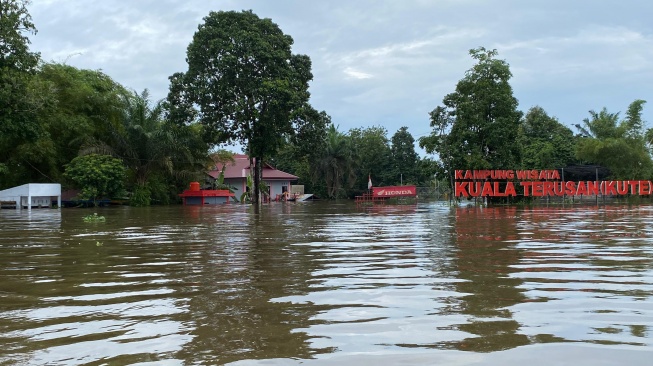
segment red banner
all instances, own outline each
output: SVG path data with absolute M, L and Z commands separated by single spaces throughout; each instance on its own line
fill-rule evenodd
M 416 197 L 416 186 L 387 186 L 385 187 L 373 187 L 372 189 L 374 197 Z

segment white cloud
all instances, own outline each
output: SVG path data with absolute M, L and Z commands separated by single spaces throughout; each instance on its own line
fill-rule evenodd
M 364 72 L 358 71 L 351 67 L 347 67 L 343 71 L 348 78 L 351 79 L 359 79 L 357 80 L 365 79 L 369 79 L 373 77 L 373 75 Z
M 65 61 L 77 67 L 102 70 L 127 87 L 139 90 L 150 88 L 154 97 L 163 97 L 167 92 L 168 76 L 186 68 L 185 57 L 186 48 L 203 17 L 211 11 L 252 9 L 258 16 L 270 18 L 295 40 L 294 51 L 306 54 L 313 60 L 312 102 L 333 116 L 333 122 L 345 129 L 384 122 L 390 132 L 405 124 L 416 130 L 428 129 L 428 112 L 440 103 L 443 96 L 451 92 L 473 63 L 467 50 L 480 46 L 497 49 L 500 57 L 509 63 L 514 76 L 511 82 L 523 109 L 539 103 L 562 120 L 576 121 L 589 110 L 615 105 L 621 110 L 636 97 L 647 99 L 653 79 L 653 29 L 647 15 L 653 12 L 653 2 L 634 0 L 626 7 L 616 0 L 607 0 L 595 3 L 552 0 L 545 2 L 528 2 L 509 0 L 505 2 L 463 1 L 403 1 L 309 2 L 289 0 L 274 2 L 258 0 L 223 0 L 219 2 L 143 0 L 128 2 L 124 0 L 106 0 L 102 2 L 35 0 L 29 8 L 39 32 L 34 39 L 33 49 L 41 52 L 45 60 Z M 644 118 L 653 121 L 653 113 Z

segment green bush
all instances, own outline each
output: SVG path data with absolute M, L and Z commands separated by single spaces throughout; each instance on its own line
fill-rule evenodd
M 70 180 L 76 188 L 81 189 L 80 198 L 91 200 L 95 203 L 98 198 L 106 197 L 110 198 L 122 192 L 125 175 L 125 170 L 121 160 L 107 155 L 90 154 L 83 156 L 79 156 L 73 159 L 66 167 L 64 177 Z

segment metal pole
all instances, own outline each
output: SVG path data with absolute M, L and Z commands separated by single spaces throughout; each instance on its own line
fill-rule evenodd
M 563 206 L 564 206 L 566 198 L 565 182 L 564 173 L 564 168 L 561 168 L 562 176 L 562 181 L 563 199 Z
M 596 176 L 595 181 L 598 185 L 598 168 L 595 168 L 595 172 Z M 596 203 L 598 207 L 599 201 L 598 192 L 596 195 Z

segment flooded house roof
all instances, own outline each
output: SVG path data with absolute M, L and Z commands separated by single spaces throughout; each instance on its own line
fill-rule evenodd
M 244 154 L 237 154 L 233 156 L 234 160 L 234 163 L 228 162 L 225 166 L 224 175 L 225 179 L 246 178 L 249 174 L 250 169 L 248 156 Z M 262 169 L 262 178 L 266 180 L 298 180 L 297 176 L 279 170 L 264 162 Z M 214 170 L 210 171 L 209 175 L 214 178 L 218 177 L 222 168 L 222 164 L 217 164 Z

